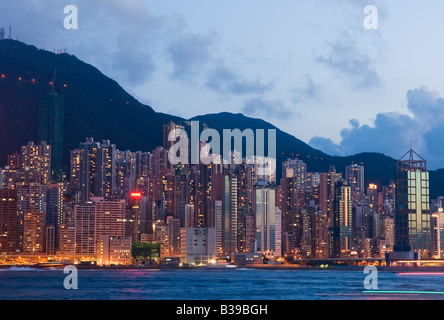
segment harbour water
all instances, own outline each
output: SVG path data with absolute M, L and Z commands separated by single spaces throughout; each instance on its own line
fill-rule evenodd
M 367 275 L 362 271 L 316 270 L 268 270 L 246 269 L 184 270 L 78 270 L 78 290 L 65 290 L 63 283 L 66 276 L 62 269 L 54 270 L 41 270 L 22 268 L 12 268 L 8 269 L 0 269 L 0 300 L 9 300 L 35 299 L 44 300 L 202 300 L 324 300 L 389 299 L 444 299 L 444 274 L 434 273 L 414 273 L 378 272 L 378 291 L 365 292 L 364 281 Z

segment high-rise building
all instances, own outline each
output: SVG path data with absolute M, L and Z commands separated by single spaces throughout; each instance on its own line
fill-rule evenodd
M 17 252 L 17 212 L 18 208 L 17 195 L 17 191 L 9 189 L 1 189 L 0 192 L 0 254 L 13 254 Z
M 95 256 L 97 252 L 96 239 L 96 206 L 92 203 L 87 203 L 89 204 L 76 205 L 74 209 L 75 217 L 75 238 L 76 246 L 75 251 L 76 255 L 83 255 L 87 257 Z
M 95 217 L 95 234 L 96 244 L 98 244 L 102 236 L 104 235 L 119 239 L 124 239 L 126 234 L 125 233 L 125 200 L 119 201 L 97 201 L 94 203 L 96 208 Z
M 45 239 L 45 216 L 43 210 L 37 209 L 35 207 L 25 211 L 24 216 L 24 224 L 23 228 L 24 232 L 23 241 L 23 252 L 28 253 L 43 253 L 45 244 L 44 237 Z
M 39 141 L 42 142 L 44 141 L 51 146 L 51 167 L 53 176 L 58 178 L 57 180 L 63 176 L 63 158 L 64 136 L 64 96 L 63 96 L 53 92 L 40 97 L 39 118 Z
M 46 199 L 46 226 L 53 226 L 55 230 L 55 243 L 57 247 L 59 240 L 59 228 L 63 221 L 63 188 L 62 184 L 52 184 L 47 186 Z
M 237 192 L 237 181 L 236 177 L 230 174 L 226 174 L 228 175 L 224 175 L 224 187 L 223 210 L 223 216 L 222 221 L 223 231 L 222 235 L 223 243 L 223 250 L 225 254 L 232 254 L 238 251 L 237 245 L 238 227 L 238 212 L 237 199 L 238 201 Z
M 345 180 L 349 185 L 351 190 L 352 196 L 352 200 L 354 206 L 361 201 L 364 195 L 365 190 L 364 187 L 364 166 L 356 164 L 353 164 L 346 167 L 346 171 Z
M 87 202 L 92 197 L 102 197 L 106 200 L 111 200 L 118 198 L 116 161 L 117 163 L 117 151 L 116 146 L 107 141 L 103 141 L 102 144 L 94 142 L 93 138 L 88 138 L 85 142 L 80 144 L 80 148 L 71 152 L 71 168 L 70 170 L 72 187 L 74 192 L 79 192 L 80 202 Z
M 180 240 L 181 235 L 180 220 L 175 218 L 169 217 L 167 221 L 168 223 L 168 228 L 169 236 L 168 234 L 169 246 L 169 256 L 172 257 L 180 257 L 181 253 L 181 238 Z
M 412 251 L 421 254 L 421 257 L 428 257 L 431 251 L 430 234 L 430 215 L 429 192 L 429 174 L 427 170 L 427 164 L 424 159 L 411 149 L 397 163 L 396 197 L 395 224 L 395 238 L 396 240 L 395 251 L 400 252 L 408 252 Z
M 333 253 L 334 257 L 342 258 L 349 257 L 352 246 L 352 203 L 350 186 L 344 181 L 340 181 L 336 184 L 334 202 L 334 207 L 333 244 Z
M 431 216 L 431 257 L 435 259 L 440 259 L 441 257 L 441 240 L 440 235 L 441 237 L 440 230 L 440 214 L 438 213 L 432 213 Z
M 438 216 L 433 219 L 432 228 L 438 228 L 432 232 L 438 232 L 438 234 L 434 234 L 433 243 L 436 243 L 439 238 L 439 245 L 435 244 L 435 251 L 437 251 L 438 245 L 440 250 L 439 256 L 444 259 L 444 197 L 439 197 L 432 202 L 431 209 L 431 213 Z
M 18 248 L 21 252 L 25 249 L 23 248 L 24 224 L 24 214 L 32 209 L 41 210 L 46 213 L 47 204 L 46 197 L 46 186 L 41 185 L 37 183 L 18 183 L 16 184 L 18 208 L 17 209 L 17 240 Z M 46 223 L 46 215 L 44 220 Z
M 307 166 L 302 160 L 294 159 L 288 159 L 287 161 L 283 162 L 282 167 L 282 173 L 284 177 L 289 178 L 296 177 L 296 186 L 297 190 L 305 191 L 307 187 Z
M 75 255 L 76 247 L 76 230 L 74 226 L 72 225 L 64 224 L 60 226 L 59 231 L 59 240 L 58 249 L 59 247 L 58 254 L 61 255 L 65 255 L 70 256 Z
M 29 142 L 27 146 L 22 146 L 20 159 L 21 163 L 20 168 L 29 168 L 30 172 L 30 182 L 35 182 L 44 185 L 48 184 L 51 180 L 51 146 L 47 145 L 45 141 L 42 141 L 40 145 L 34 145 L 34 142 Z
M 275 189 L 266 182 L 262 181 L 259 181 L 256 186 L 254 202 L 254 213 L 256 218 L 257 240 L 257 252 L 262 253 L 268 258 L 274 258 L 281 257 L 282 253 L 281 211 L 275 205 Z
M 194 214 L 194 206 L 186 203 L 187 202 L 182 202 L 179 206 L 179 214 L 180 228 L 193 228 L 195 227 Z
M 52 225 L 46 227 L 45 242 L 46 255 L 55 255 L 56 251 L 56 228 Z
M 329 247 L 328 226 L 328 222 L 327 215 L 321 211 L 317 211 L 312 214 L 311 224 L 312 224 L 311 230 L 312 232 L 312 242 L 313 258 L 318 259 L 322 259 L 329 258 Z

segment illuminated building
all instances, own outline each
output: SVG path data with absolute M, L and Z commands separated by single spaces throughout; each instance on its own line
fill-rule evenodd
M 210 263 L 216 259 L 215 236 L 215 232 L 214 228 L 182 228 L 181 231 L 181 261 L 188 264 L 195 265 L 206 264 Z
M 24 223 L 23 228 L 24 232 L 23 241 L 23 252 L 28 253 L 44 253 L 44 246 L 45 228 L 44 213 L 41 209 L 31 208 L 24 212 Z
M 436 259 L 440 259 L 441 257 L 441 249 L 440 228 L 440 214 L 438 213 L 433 213 L 431 216 L 431 241 L 432 239 L 431 246 L 431 254 L 432 258 Z
M 412 251 L 420 254 L 421 257 L 428 257 L 431 249 L 430 236 L 429 176 L 426 161 L 411 149 L 397 163 L 396 197 L 395 224 L 395 237 L 396 243 L 394 251 L 399 252 L 408 252 Z
M 13 170 L 17 170 L 21 169 L 21 163 L 20 154 L 18 153 L 13 153 L 15 154 L 8 155 L 8 159 L 7 161 L 9 168 Z
M 97 251 L 96 240 L 96 206 L 92 203 L 87 203 L 89 204 L 76 205 L 74 209 L 75 219 L 75 235 L 76 249 L 75 251 L 76 255 L 95 256 Z
M 70 256 L 75 255 L 76 247 L 75 243 L 76 239 L 76 230 L 74 226 L 66 224 L 64 224 L 60 226 L 59 231 L 59 236 L 58 255 L 65 255 Z
M 432 228 L 436 228 L 437 229 L 432 231 L 435 233 L 433 240 L 435 252 L 437 252 L 439 247 L 439 256 L 444 259 L 444 201 L 444 197 L 438 197 L 438 199 L 434 200 L 431 207 L 431 213 L 436 215 L 432 224 Z M 439 246 L 438 244 L 438 238 L 439 240 Z M 435 255 L 438 256 L 438 254 Z
M 282 253 L 281 213 L 280 209 L 275 206 L 275 190 L 267 182 L 259 181 L 255 187 L 254 212 L 256 220 L 257 240 L 257 252 L 262 253 L 268 258 L 276 258 L 281 257 Z
M 51 162 L 52 164 L 51 152 L 52 146 L 46 144 L 43 140 L 40 145 L 36 145 L 35 146 L 33 142 L 29 142 L 28 145 L 21 147 L 21 168 L 28 168 L 30 171 L 30 182 L 35 182 L 44 185 L 48 184 L 51 180 Z
M 394 220 L 392 217 L 386 216 L 382 216 L 381 219 L 381 239 L 385 241 L 387 252 L 392 252 L 394 247 L 395 241 L 395 229 Z
M 180 240 L 181 234 L 180 221 L 179 219 L 175 219 L 171 217 L 168 217 L 167 222 L 168 226 L 168 230 L 169 236 L 168 234 L 169 248 L 169 256 L 172 257 L 180 257 L 181 253 L 181 238 Z
M 96 243 L 98 243 L 103 235 L 109 236 L 113 238 L 121 239 L 125 238 L 125 200 L 117 201 L 101 201 L 98 199 L 96 199 L 100 201 L 95 201 L 94 204 L 96 208 L 95 217 L 95 235 Z
M 115 238 L 108 235 L 101 236 L 98 244 L 99 246 L 98 254 L 97 259 L 99 265 L 130 265 L 132 258 L 132 241 L 131 237 L 123 238 Z
M 283 162 L 282 167 L 282 172 L 284 177 L 289 178 L 296 177 L 296 182 L 295 186 L 297 190 L 301 191 L 305 191 L 307 188 L 307 166 L 302 160 L 294 159 L 288 159 L 287 161 Z
M 195 227 L 194 214 L 194 206 L 186 203 L 187 202 L 182 202 L 179 206 L 179 212 L 180 228 L 191 228 Z
M 327 215 L 321 211 L 316 211 L 312 213 L 311 221 L 312 227 L 311 226 L 312 235 L 312 246 L 313 258 L 318 259 L 322 259 L 329 258 L 329 245 L 328 226 L 328 222 Z
M 374 184 L 370 184 L 367 190 L 367 201 L 366 199 L 367 204 L 370 208 L 374 210 L 378 210 L 379 205 L 378 196 L 378 187 Z
M 44 141 L 51 146 L 51 159 L 52 165 L 51 167 L 53 176 L 59 178 L 61 177 L 63 170 L 63 157 L 64 135 L 64 96 L 59 95 L 53 92 L 40 97 L 39 102 L 39 129 L 38 134 L 40 143 Z
M 17 249 L 17 211 L 18 207 L 17 196 L 17 191 L 9 189 L 1 189 L 0 192 L 0 254 L 12 254 L 16 253 Z
M 224 190 L 222 218 L 222 242 L 223 250 L 225 254 L 230 254 L 234 253 L 238 251 L 237 245 L 238 225 L 237 186 L 237 180 L 235 176 L 227 174 L 228 175 L 224 175 Z
M 45 243 L 46 255 L 55 255 L 56 249 L 56 229 L 55 227 L 51 225 L 46 227 L 45 239 Z
M 281 181 L 282 207 L 283 233 L 285 236 L 285 240 L 283 243 L 284 254 L 289 254 L 301 245 L 302 225 L 301 210 L 303 206 L 304 192 L 301 188 L 299 178 L 293 174 L 293 169 L 287 169 L 288 175 L 284 175 Z
M 23 244 L 24 240 L 23 237 L 26 230 L 24 227 L 24 215 L 32 209 L 41 210 L 46 213 L 46 186 L 43 186 L 37 183 L 18 183 L 16 184 L 18 208 L 17 209 L 17 234 L 18 238 L 17 240 L 18 250 L 23 251 L 24 249 Z M 43 233 L 44 235 L 44 228 Z
M 352 243 L 352 203 L 350 186 L 344 181 L 341 181 L 336 184 L 334 202 L 333 238 L 333 256 L 339 258 L 349 257 Z
M 365 191 L 364 186 L 364 166 L 353 164 L 346 167 L 345 172 L 346 172 L 345 177 L 346 182 L 349 184 L 351 190 L 352 196 L 352 201 L 353 205 L 358 203 L 362 200 Z
M 96 143 L 92 138 L 88 138 L 85 142 L 80 144 L 80 148 L 71 152 L 71 167 L 70 172 L 71 178 L 71 182 L 74 192 L 80 192 L 80 202 L 87 202 L 92 197 L 102 197 L 106 200 L 112 200 L 116 197 L 118 192 L 117 187 L 117 182 L 116 178 L 117 172 L 116 168 L 117 154 L 116 146 L 111 144 L 110 141 L 103 141 L 102 144 Z
M 59 237 L 59 227 L 63 220 L 63 188 L 61 184 L 52 184 L 48 185 L 46 195 L 46 226 L 53 226 L 55 229 L 55 244 L 58 245 Z
M 163 257 L 168 257 L 170 254 L 169 230 L 168 225 L 160 221 L 155 224 L 155 232 L 156 242 L 160 243 L 160 256 Z

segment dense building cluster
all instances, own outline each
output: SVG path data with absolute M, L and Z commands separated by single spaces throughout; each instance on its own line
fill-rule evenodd
M 90 137 L 71 152 L 69 173 L 64 173 L 62 161 L 63 146 L 62 127 L 53 123 L 63 121 L 63 99 L 53 93 L 41 99 L 40 136 L 48 140 L 23 146 L 19 152 L 8 156 L 8 165 L 0 170 L 0 255 L 5 256 L 45 256 L 78 261 L 94 261 L 100 264 L 131 264 L 137 261 L 158 258 L 176 259 L 188 264 L 203 264 L 216 261 L 239 261 L 255 263 L 274 260 L 375 258 L 382 259 L 394 252 L 401 258 L 417 257 L 442 258 L 444 221 L 443 198 L 429 202 L 429 179 L 425 161 L 411 149 L 398 163 L 398 175 L 388 186 L 365 185 L 363 165 L 351 164 L 341 173 L 332 166 L 328 172 L 310 172 L 304 162 L 296 158 L 282 162 L 282 178 L 276 180 L 276 175 L 260 176 L 257 172 L 257 166 L 244 160 L 239 164 L 185 164 L 171 165 L 168 159 L 168 151 L 173 144 L 168 138 L 170 131 L 181 127 L 173 123 L 164 126 L 164 144 L 149 152 L 120 151 L 110 141 L 96 142 Z

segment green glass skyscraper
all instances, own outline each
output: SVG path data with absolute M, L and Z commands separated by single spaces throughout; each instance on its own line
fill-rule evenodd
M 51 146 L 51 159 L 52 175 L 57 181 L 63 171 L 63 156 L 64 134 L 64 97 L 53 92 L 47 95 L 41 96 L 39 100 L 40 104 L 39 111 L 39 140 L 40 142 L 44 141 Z
M 395 229 L 395 251 L 404 252 L 413 251 L 421 254 L 422 258 L 429 256 L 431 247 L 430 220 L 429 183 L 429 175 L 427 168 L 426 161 L 414 151 L 410 150 L 399 160 L 397 165 L 396 196 Z

